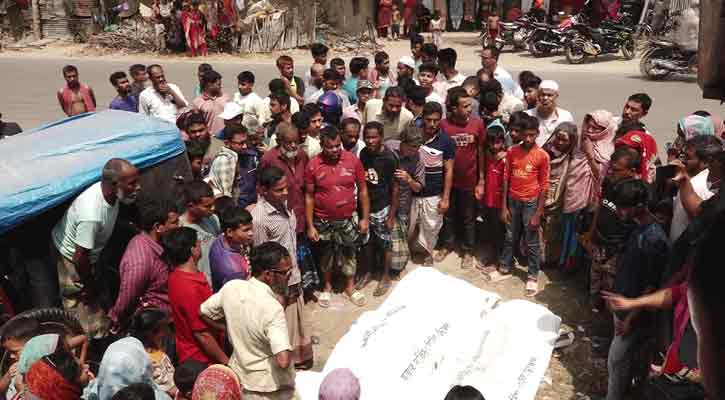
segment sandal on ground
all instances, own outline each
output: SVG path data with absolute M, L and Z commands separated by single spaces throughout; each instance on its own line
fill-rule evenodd
M 389 290 L 392 284 L 390 280 L 386 281 L 381 280 L 374 291 L 373 296 L 375 297 L 379 297 L 385 295 Z
M 490 264 L 486 265 L 477 265 L 476 267 L 482 274 L 487 275 L 491 274 L 492 273 L 497 270 L 497 266 L 494 264 Z
M 494 283 L 496 283 L 504 281 L 509 279 L 513 276 L 512 275 L 511 273 L 503 273 L 497 270 L 496 270 L 486 275 L 489 282 Z
M 367 297 L 366 299 L 365 295 L 358 291 L 356 291 L 351 295 L 344 294 L 346 295 L 344 296 L 348 298 L 350 302 L 359 307 L 363 307 L 367 302 Z
M 526 297 L 532 297 L 536 296 L 537 293 L 538 295 L 539 289 L 538 282 L 535 280 L 531 279 L 527 281 L 525 291 L 527 292 L 525 293 Z
M 355 284 L 355 290 L 359 291 L 364 289 L 371 281 L 370 275 L 366 275 Z
M 442 249 L 435 251 L 433 257 L 434 262 L 439 263 L 443 262 L 447 256 L 452 252 L 446 248 L 442 248 Z
M 329 292 L 322 292 L 318 297 L 318 305 L 323 308 L 328 308 L 330 305 L 331 297 L 331 293 Z

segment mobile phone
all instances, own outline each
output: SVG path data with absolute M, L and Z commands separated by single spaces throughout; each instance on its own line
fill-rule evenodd
M 676 176 L 677 170 L 677 166 L 673 165 L 664 165 L 666 166 L 658 167 L 656 170 L 656 175 L 658 178 L 661 177 L 661 179 L 672 179 Z

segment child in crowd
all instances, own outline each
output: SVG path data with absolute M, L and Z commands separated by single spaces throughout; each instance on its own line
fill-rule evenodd
M 0 380 L 0 392 L 3 393 L 7 392 L 13 379 L 17 372 L 17 364 L 25 344 L 33 337 L 38 334 L 39 328 L 39 324 L 37 320 L 29 318 L 19 318 L 10 321 L 3 326 L 2 339 L 2 345 L 10 361 L 10 367 Z
M 402 19 L 402 16 L 396 4 L 392 6 L 393 13 L 392 11 L 392 26 L 391 35 L 393 40 L 399 40 L 400 34 L 400 27 Z
M 202 254 L 198 263 L 199 270 L 206 276 L 209 283 L 211 284 L 211 275 L 209 263 L 209 250 L 214 239 L 221 233 L 221 229 L 219 220 L 213 212 L 215 199 L 212 189 L 205 181 L 194 181 L 189 183 L 185 189 L 185 199 L 187 207 L 185 212 L 180 216 L 179 221 L 181 226 L 189 227 L 196 231 L 201 245 Z
M 178 390 L 174 400 L 191 400 L 192 398 L 193 387 L 199 375 L 207 368 L 206 364 L 191 359 L 180 364 L 176 369 L 174 375 L 174 383 Z
M 370 201 L 370 227 L 371 239 L 365 247 L 368 264 L 364 275 L 355 289 L 362 290 L 370 281 L 370 263 L 375 264 L 376 255 L 383 254 L 383 275 L 373 295 L 377 297 L 385 295 L 391 286 L 390 273 L 390 268 L 392 261 L 392 250 L 391 233 L 395 223 L 399 200 L 399 184 L 394 174 L 398 168 L 398 161 L 392 152 L 383 146 L 384 133 L 382 124 L 376 121 L 366 123 L 363 131 L 363 135 L 366 147 L 361 151 L 360 158 L 365 172 Z
M 193 93 L 195 98 L 202 94 L 202 80 L 204 75 L 208 72 L 213 70 L 213 68 L 210 64 L 206 63 L 200 63 L 197 69 L 197 75 L 198 83 L 194 86 Z
M 424 62 L 419 68 L 418 78 L 420 86 L 424 88 L 427 92 L 426 98 L 426 102 L 435 102 L 441 105 L 444 117 L 446 115 L 445 102 L 443 98 L 433 89 L 433 85 L 437 80 L 439 69 L 437 64 L 428 62 Z
M 202 144 L 197 141 L 190 141 L 186 146 L 187 151 L 187 155 L 190 163 L 191 168 L 192 176 L 194 180 L 201 180 L 203 177 L 203 163 L 205 154 L 205 150 L 202 146 Z
M 223 232 L 213 243 L 210 250 L 210 263 L 212 278 L 212 290 L 217 293 L 225 283 L 232 279 L 248 280 L 251 275 L 247 254 L 253 242 L 252 223 L 252 216 L 247 210 L 237 205 L 226 209 L 220 214 L 221 224 Z
M 436 47 L 440 48 L 442 44 L 442 33 L 445 28 L 445 21 L 443 20 L 439 11 L 435 10 L 432 18 L 430 22 L 430 29 L 432 36 L 432 42 Z
M 464 81 L 462 86 L 468 94 L 472 99 L 472 115 L 475 117 L 479 117 L 479 103 L 480 87 L 478 79 L 476 76 L 468 76 Z
M 178 391 L 174 383 L 173 379 L 175 371 L 172 361 L 165 351 L 167 341 L 171 332 L 170 323 L 170 317 L 165 311 L 158 309 L 150 308 L 139 311 L 134 317 L 131 325 L 130 334 L 142 342 L 150 358 L 153 370 L 153 380 L 161 389 L 172 397 L 176 396 Z
M 374 59 L 375 63 L 375 67 L 369 74 L 369 79 L 373 84 L 376 91 L 375 98 L 382 98 L 389 87 L 396 86 L 396 72 L 390 69 L 390 61 L 389 56 L 385 51 L 376 52 Z
M 488 262 L 482 260 L 481 264 L 484 268 L 493 266 L 495 268 L 500 256 L 503 245 L 503 237 L 505 233 L 505 227 L 500 217 L 503 199 L 504 173 L 506 162 L 506 131 L 500 121 L 496 120 L 487 126 L 486 155 L 486 171 L 485 190 L 483 200 L 483 217 L 484 223 L 487 228 L 488 237 L 486 241 L 490 248 L 486 258 Z
M 349 104 L 357 104 L 357 88 L 359 80 L 368 80 L 369 66 L 369 60 L 364 57 L 354 57 L 350 62 L 349 68 L 350 68 L 351 77 L 346 80 L 342 87 L 349 100 Z

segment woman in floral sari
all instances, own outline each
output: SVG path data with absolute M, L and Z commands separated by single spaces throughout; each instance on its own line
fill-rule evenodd
M 206 32 L 203 17 L 198 7 L 198 1 L 195 1 L 190 4 L 186 1 L 182 13 L 181 20 L 186 40 L 189 55 L 192 57 L 196 57 L 198 55 L 205 56 L 207 55 Z

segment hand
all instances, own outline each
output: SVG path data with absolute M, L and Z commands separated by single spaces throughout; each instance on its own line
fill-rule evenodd
M 448 211 L 449 207 L 449 200 L 446 198 L 441 198 L 441 199 L 438 204 L 438 211 L 439 215 L 443 215 Z
M 610 310 L 615 311 L 628 311 L 638 308 L 635 300 L 623 296 L 619 294 L 607 291 L 601 291 L 600 293 L 603 299 L 608 305 Z
M 8 371 L 9 376 L 11 377 L 15 377 L 17 374 L 18 362 L 14 362 L 10 367 Z
M 121 328 L 118 322 L 114 321 L 113 321 L 111 325 L 110 330 L 111 335 L 115 336 L 119 334 Z
M 591 232 L 587 232 L 587 233 L 581 235 L 579 238 L 580 243 L 585 250 L 591 255 L 593 254 L 593 248 L 591 238 L 592 234 Z
M 165 95 L 170 94 L 171 90 L 168 84 L 169 83 L 163 83 L 159 84 L 158 92 L 163 95 Z
M 510 213 L 507 207 L 503 206 L 500 213 L 500 218 L 503 223 L 507 225 L 510 223 Z
M 394 229 L 395 223 L 395 219 L 394 215 L 391 215 L 387 218 L 386 223 L 386 228 L 390 231 L 392 231 Z
M 412 177 L 409 175 L 407 171 L 400 169 L 396 169 L 395 174 L 394 172 L 395 178 L 397 178 L 401 183 L 405 183 L 409 184 L 412 180 Z
M 678 184 L 686 180 L 689 176 L 687 173 L 685 164 L 679 159 L 675 159 L 668 163 L 675 167 L 675 175 L 672 179 L 672 181 Z
M 84 364 L 82 368 L 82 370 L 80 378 L 80 383 L 84 386 L 86 385 L 95 378 L 94 374 L 92 373 L 88 364 Z
M 314 226 L 309 226 L 307 232 L 308 237 L 312 242 L 316 242 L 320 240 L 319 234 L 317 230 Z
M 485 190 L 485 183 L 484 179 L 480 179 L 478 183 L 475 187 L 474 193 L 475 197 L 476 200 L 481 201 L 483 198 Z
M 541 223 L 541 213 L 537 212 L 535 212 L 532 216 L 529 221 L 529 225 L 531 229 L 538 229 Z
M 615 320 L 615 334 L 618 336 L 626 336 L 631 330 L 631 320 L 628 317 L 621 321 L 616 319 Z
M 359 228 L 359 233 L 364 236 L 365 235 L 367 235 L 369 230 L 369 221 L 366 219 L 361 219 L 358 224 Z
M 256 147 L 259 152 L 264 153 L 268 150 L 268 147 L 263 143 L 261 143 Z

